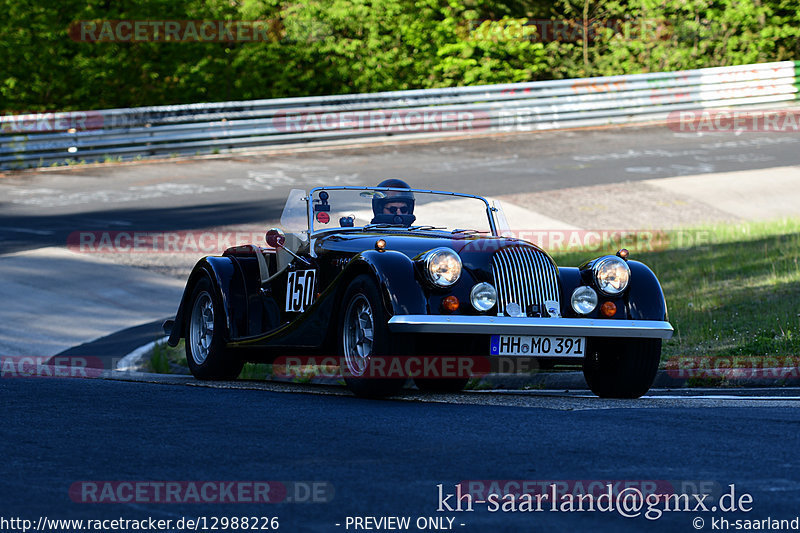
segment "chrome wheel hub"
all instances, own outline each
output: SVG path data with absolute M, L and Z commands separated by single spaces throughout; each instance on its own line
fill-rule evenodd
M 193 306 L 190 322 L 190 328 L 188 341 L 190 342 L 191 354 L 195 364 L 200 365 L 204 363 L 208 356 L 214 333 L 214 315 L 213 302 L 209 293 L 204 291 L 198 295 Z
M 343 335 L 343 344 L 346 369 L 349 374 L 355 376 L 362 376 L 365 372 L 373 350 L 373 344 L 374 326 L 372 309 L 365 295 L 359 294 L 352 299 L 345 312 Z

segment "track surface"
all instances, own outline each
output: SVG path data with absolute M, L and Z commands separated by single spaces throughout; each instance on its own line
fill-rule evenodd
M 488 137 L 454 141 L 403 144 L 219 159 L 129 165 L 11 174 L 0 180 L 0 254 L 50 245 L 63 246 L 70 232 L 86 230 L 109 230 L 168 231 L 230 225 L 262 224 L 279 218 L 288 190 L 325 184 L 358 185 L 375 184 L 388 177 L 403 177 L 413 186 L 494 196 L 680 176 L 794 165 L 800 165 L 799 136 L 783 133 L 716 134 L 700 136 L 673 132 L 664 125 L 600 130 L 564 131 Z
M 739 399 L 684 397 L 669 391 L 654 391 L 653 397 L 634 402 L 605 402 L 582 393 L 472 394 L 435 396 L 412 393 L 400 400 L 366 401 L 353 398 L 340 388 L 311 388 L 286 385 L 216 384 L 206 388 L 181 378 L 168 379 L 172 385 L 101 380 L 0 378 L 4 408 L 0 430 L 5 446 L 1 465 L 3 517 L 114 518 L 278 515 L 283 531 L 344 531 L 347 516 L 452 516 L 455 530 L 693 531 L 692 519 L 703 516 L 706 530 L 720 513 L 669 513 L 658 520 L 624 519 L 614 513 L 488 513 L 438 513 L 438 483 L 447 487 L 464 480 L 635 480 L 705 481 L 718 490 L 732 484 L 754 498 L 752 513 L 726 518 L 795 518 L 800 508 L 800 484 L 797 480 L 800 415 L 798 401 L 784 391 L 769 391 L 776 399 Z M 785 134 L 678 135 L 662 126 L 502 136 L 457 141 L 303 152 L 291 154 L 87 168 L 7 175 L 0 180 L 0 254 L 63 246 L 72 232 L 86 230 L 167 231 L 248 224 L 260 228 L 279 217 L 288 190 L 324 184 L 373 184 L 387 177 L 404 177 L 414 186 L 499 196 L 643 181 L 647 179 L 800 165 L 799 137 Z M 190 480 L 253 480 L 324 481 L 333 485 L 336 497 L 328 503 L 254 505 L 142 504 L 90 504 L 73 502 L 67 492 L 72 483 L 82 480 L 151 481 Z M 64 317 L 48 317 L 47 293 L 29 317 L 10 316 L 0 327 L 0 338 L 18 341 L 28 325 L 55 324 Z M 29 283 L 42 292 L 44 278 L 57 290 L 64 271 L 32 276 Z M 22 286 L 8 301 L 27 302 L 32 293 Z M 84 274 L 90 276 L 100 265 L 87 260 Z M 46 273 L 50 262 L 29 263 Z M 94 290 L 88 282 L 74 288 L 80 292 Z M 114 295 L 98 295 L 118 306 Z M 78 278 L 66 276 L 64 287 Z
M 767 401 L 725 401 L 669 399 L 616 402 L 541 393 L 529 395 L 467 394 L 479 403 L 439 403 L 447 400 L 419 394 L 404 401 L 365 401 L 345 395 L 311 394 L 74 379 L 3 379 L 0 385 L 7 403 L 1 433 L 6 444 L 2 466 L 4 512 L 35 520 L 40 515 L 56 518 L 118 518 L 268 515 L 279 517 L 283 531 L 343 531 L 347 516 L 453 516 L 455 531 L 541 531 L 554 529 L 584 531 L 691 531 L 693 518 L 703 516 L 709 530 L 712 517 L 743 518 L 794 518 L 800 503 L 800 484 L 797 480 L 800 410 Z M 447 487 L 466 480 L 658 480 L 704 482 L 716 491 L 731 484 L 753 496 L 753 511 L 744 515 L 674 511 L 654 521 L 596 512 L 491 513 L 476 505 L 476 512 L 438 512 L 438 483 Z M 268 480 L 329 482 L 336 490 L 332 501 L 326 503 L 236 504 L 93 504 L 72 502 L 67 491 L 75 481 L 135 481 L 204 480 Z M 485 405 L 490 395 L 506 405 Z

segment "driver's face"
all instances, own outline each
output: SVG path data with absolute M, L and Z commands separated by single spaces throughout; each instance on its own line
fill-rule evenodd
M 402 214 L 409 214 L 410 210 L 408 204 L 404 202 L 389 202 L 384 205 L 383 214 L 391 215 Z

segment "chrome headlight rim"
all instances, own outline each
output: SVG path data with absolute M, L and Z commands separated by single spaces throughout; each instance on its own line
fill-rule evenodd
M 570 302 L 572 309 L 577 313 L 581 315 L 587 315 L 597 309 L 599 302 L 599 297 L 595 289 L 587 285 L 583 285 L 576 288 L 571 295 Z M 579 309 L 576 303 L 577 298 L 585 294 L 589 296 L 593 301 L 591 308 Z
M 617 296 L 623 293 L 629 287 L 631 272 L 627 262 L 617 256 L 609 255 L 600 258 L 595 261 L 592 268 L 594 283 L 597 290 L 601 293 L 607 296 Z M 623 285 L 618 289 L 611 287 L 601 279 L 601 269 L 610 264 L 615 264 L 624 267 L 626 278 Z
M 485 282 L 480 282 L 473 286 L 470 292 L 470 302 L 474 309 L 480 312 L 487 312 L 496 306 L 498 297 L 496 288 L 491 283 Z M 482 291 L 487 291 L 491 293 L 491 305 L 477 305 L 476 302 L 478 299 L 478 293 Z
M 441 288 L 447 288 L 453 286 L 460 278 L 463 271 L 463 267 L 459 254 L 452 249 L 447 247 L 440 247 L 427 251 L 423 257 L 425 274 L 427 279 L 434 287 Z M 456 272 L 452 279 L 448 280 L 436 275 L 432 268 L 435 261 L 439 260 L 444 257 L 448 257 L 455 260 L 456 268 Z

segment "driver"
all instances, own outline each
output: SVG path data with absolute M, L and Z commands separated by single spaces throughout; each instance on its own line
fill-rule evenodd
M 374 217 L 371 223 L 401 224 L 407 227 L 411 225 L 416 219 L 413 213 L 415 200 L 412 191 L 386 191 L 383 197 L 373 196 L 372 203 Z M 379 187 L 387 187 L 401 189 L 410 189 L 410 186 L 404 181 L 397 179 L 387 179 L 376 185 Z

